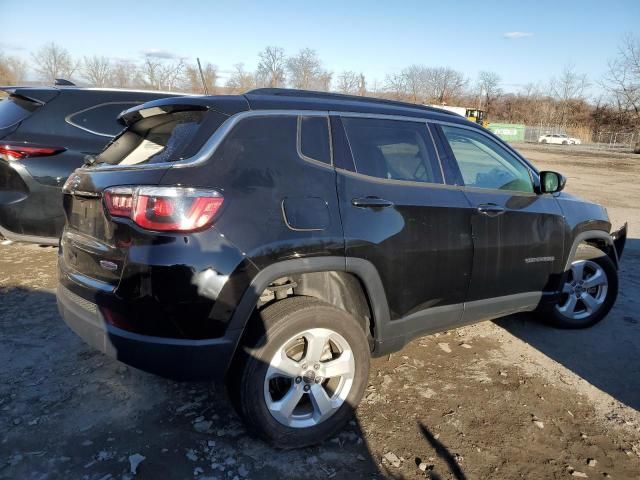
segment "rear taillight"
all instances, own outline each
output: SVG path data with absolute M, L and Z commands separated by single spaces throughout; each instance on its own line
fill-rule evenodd
M 161 231 L 169 231 L 186 232 L 200 229 L 212 224 L 215 216 L 223 203 L 223 197 L 218 191 L 178 187 L 113 187 L 105 190 L 103 196 L 105 205 L 111 216 L 131 218 L 138 225 L 146 229 Z
M 108 211 L 112 216 L 129 217 L 131 214 L 133 206 L 133 189 L 129 187 L 116 187 L 114 188 L 106 189 L 103 194 L 104 201 Z
M 65 151 L 65 148 L 61 147 L 34 145 L 14 142 L 5 142 L 0 144 L 0 158 L 9 161 L 20 160 L 25 158 L 34 157 L 50 156 Z

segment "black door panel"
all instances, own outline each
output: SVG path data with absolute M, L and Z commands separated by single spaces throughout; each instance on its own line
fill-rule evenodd
M 336 165 L 352 165 L 358 173 L 341 168 L 337 169 L 337 184 L 347 257 L 363 258 L 373 263 L 378 271 L 384 286 L 392 320 L 410 316 L 417 320 L 408 327 L 390 325 L 385 337 L 405 335 L 408 328 L 412 332 L 429 330 L 431 321 L 419 312 L 434 307 L 446 307 L 447 319 L 453 324 L 461 318 L 463 303 L 466 297 L 472 262 L 472 247 L 469 203 L 461 190 L 442 185 L 442 173 L 431 138 L 424 122 L 402 122 L 361 118 L 345 120 L 346 137 L 341 130 L 342 122 L 334 117 L 332 127 Z M 340 154 L 354 157 L 340 158 Z
M 459 190 L 436 186 L 399 185 L 395 183 L 380 182 L 365 176 L 338 170 L 338 191 L 346 245 L 346 256 L 367 259 L 375 265 L 381 277 L 387 295 L 392 320 L 430 307 L 457 304 L 461 306 L 465 299 L 472 263 L 472 246 L 470 226 L 470 209 L 464 194 Z M 383 198 L 391 205 L 354 206 L 352 199 L 366 199 L 367 196 L 379 196 L 369 202 L 379 201 Z
M 534 193 L 534 171 L 508 148 L 480 130 L 449 126 L 436 126 L 441 150 L 449 163 L 454 162 L 450 170 L 460 172 L 455 177 L 457 183 L 463 182 L 463 190 L 470 206 L 474 250 L 472 274 L 463 321 L 505 314 L 522 309 L 531 308 L 541 292 L 550 289 L 562 272 L 563 244 L 565 221 L 556 199 L 550 195 L 538 195 Z
M 521 293 L 543 291 L 552 276 L 562 271 L 564 219 L 556 201 L 551 195 L 517 194 L 510 192 L 486 191 L 468 189 L 465 193 L 471 205 L 478 205 L 471 221 L 474 244 L 473 277 L 469 292 L 468 301 L 472 301 Z M 482 205 L 494 205 L 487 207 Z

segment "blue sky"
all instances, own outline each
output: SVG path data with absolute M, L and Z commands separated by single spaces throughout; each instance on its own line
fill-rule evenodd
M 222 71 L 229 71 L 235 63 L 242 62 L 249 68 L 255 68 L 258 52 L 267 45 L 282 46 L 290 55 L 305 46 L 315 49 L 328 69 L 336 73 L 345 70 L 363 71 L 371 84 L 375 78 L 382 84 L 386 75 L 414 63 L 432 66 L 449 66 L 465 72 L 472 80 L 480 69 L 500 73 L 505 90 L 516 90 L 521 84 L 546 81 L 569 63 L 595 81 L 602 75 L 623 34 L 628 31 L 640 36 L 640 0 L 576 1 L 430 1 L 303 1 L 291 2 L 162 0 L 56 1 L 0 0 L 0 6 L 8 18 L 24 20 L 3 22 L 0 38 L 0 47 L 5 53 L 25 56 L 48 41 L 55 41 L 77 56 L 97 54 L 140 61 L 146 51 L 155 50 L 190 58 L 198 56 L 219 66 Z M 510 32 L 519 32 L 523 35 L 504 36 Z

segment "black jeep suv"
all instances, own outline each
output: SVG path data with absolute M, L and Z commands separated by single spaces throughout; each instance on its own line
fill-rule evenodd
M 148 101 L 176 95 L 158 92 L 68 87 L 0 87 L 9 96 L 0 102 L 0 234 L 12 240 L 57 245 L 65 220 L 61 199 L 61 189 L 68 176 L 90 156 L 99 153 L 105 146 L 123 127 L 117 120 L 119 112 Z
M 555 172 L 540 172 L 512 148 L 478 125 L 438 109 L 380 100 L 290 90 L 262 89 L 239 96 L 195 97 L 154 101 L 124 112 L 120 118 L 128 127 L 90 165 L 76 170 L 64 186 L 64 206 L 67 219 L 59 252 L 58 308 L 67 324 L 91 345 L 135 367 L 169 377 L 226 380 L 234 404 L 250 428 L 280 447 L 302 446 L 318 442 L 341 427 L 360 400 L 367 383 L 369 357 L 396 351 L 417 336 L 517 312 L 537 310 L 559 327 L 577 328 L 595 324 L 609 312 L 617 295 L 617 267 L 626 236 L 626 227 L 611 235 L 606 209 L 561 192 L 566 180 Z

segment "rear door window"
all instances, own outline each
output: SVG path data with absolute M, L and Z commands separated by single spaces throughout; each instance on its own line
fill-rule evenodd
M 188 157 L 202 145 L 208 136 L 198 135 L 201 126 L 205 119 L 207 111 L 181 111 L 172 113 L 162 114 L 142 119 L 131 126 L 113 141 L 96 159 L 96 163 L 104 163 L 126 165 L 134 165 L 178 161 Z M 223 119 L 219 120 L 218 125 L 222 123 Z M 215 129 L 208 134 L 214 134 Z M 198 146 L 194 144 L 197 138 Z
M 67 123 L 93 134 L 101 136 L 113 137 L 123 130 L 124 126 L 117 120 L 118 115 L 123 111 L 143 102 L 112 102 L 96 105 L 71 114 L 66 117 Z
M 346 117 L 342 119 L 355 164 L 356 171 L 362 174 L 385 179 L 430 183 L 443 183 L 442 174 L 432 141 L 428 133 L 426 124 L 422 122 Z

